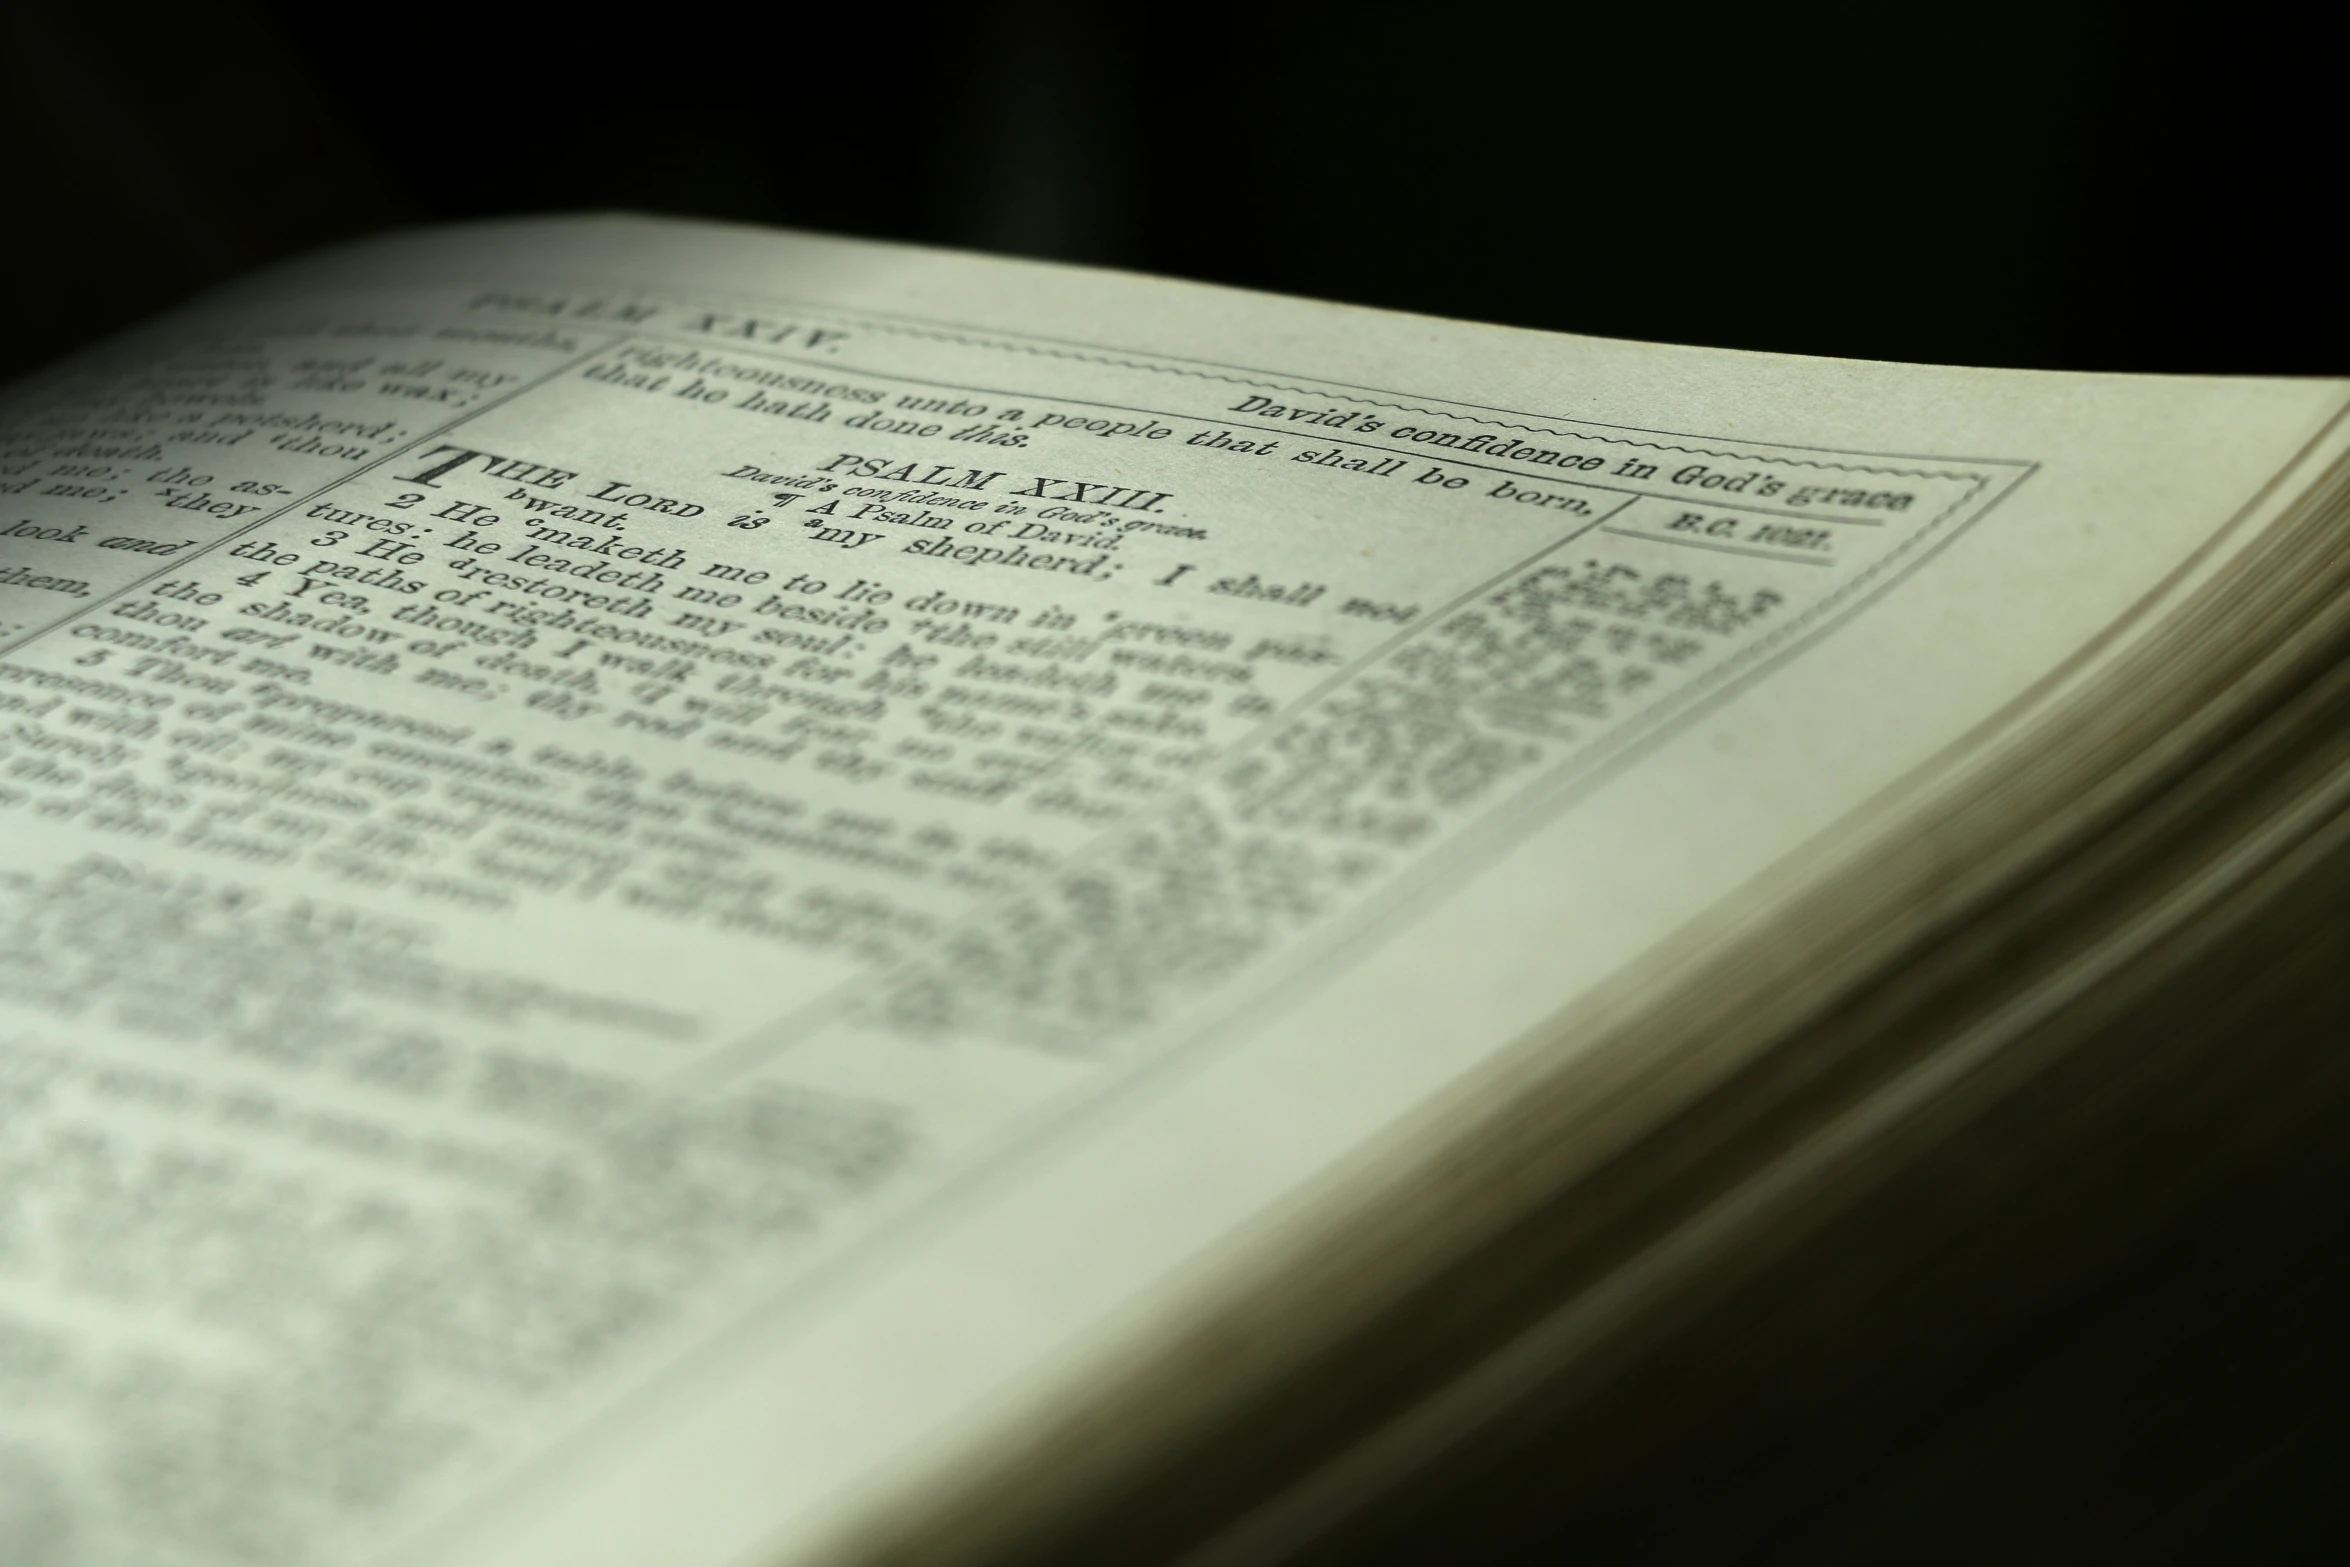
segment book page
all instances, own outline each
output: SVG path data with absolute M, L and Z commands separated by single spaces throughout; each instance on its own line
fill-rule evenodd
M 0 1559 L 45 1567 L 355 1561 L 709 1564 L 794 1559 L 1144 1333 L 1223 1248 L 1513 1040 L 1995 715 L 2185 568 L 2242 542 L 2225 528 L 2341 407 L 2341 388 L 1920 371 L 1565 339 L 925 251 L 624 220 L 564 220 L 391 239 L 273 274 L 16 391 L 0 450 Z

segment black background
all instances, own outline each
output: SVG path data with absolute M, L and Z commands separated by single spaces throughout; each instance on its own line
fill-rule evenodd
M 10 57 L 7 351 L 18 369 L 273 256 L 394 223 L 531 211 L 624 207 L 1009 251 L 1455 316 L 1617 336 L 1916 361 L 2175 372 L 2340 373 L 2350 368 L 2339 250 L 2341 71 L 2316 18 L 2258 8 L 2017 0 L 1953 4 L 1631 4 L 1089 5 L 1038 0 L 809 4 L 662 0 L 627 8 L 508 0 L 207 0 L 199 6 L 16 0 L 0 24 Z
M 389 225 L 531 211 L 631 208 L 1006 251 L 1527 326 L 1806 353 L 1975 364 L 2162 372 L 2350 373 L 2341 242 L 2343 72 L 2318 10 L 2006 0 L 1957 5 L 1117 5 L 667 1 L 626 9 L 481 0 L 215 0 L 179 6 L 20 0 L 0 9 L 8 164 L 1 369 L 11 376 L 259 263 Z M 1931 1393 L 1892 1407 L 1845 1395 L 1764 1439 L 1745 1432 L 1569 1518 L 1545 1513 L 1539 1462 L 1515 1469 L 1524 1507 L 1478 1498 L 1478 1518 L 1429 1516 L 1395 1546 L 1398 1560 L 2147 1562 L 2341 1560 L 2346 1551 L 2350 1291 L 2334 1261 L 2350 1237 L 2350 1176 L 2306 1146 L 2289 1163 L 2227 1184 L 2095 1281 L 1943 1358 Z

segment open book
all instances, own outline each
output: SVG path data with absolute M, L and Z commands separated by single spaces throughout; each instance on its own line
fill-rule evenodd
M 1325 1542 L 1527 1411 L 1644 1429 L 1626 1372 L 1718 1322 L 1961 1130 L 2066 1073 L 2174 1119 L 2229 1038 L 2118 1059 L 2119 1030 L 2318 883 L 2350 824 L 2343 383 L 2054 375 L 1826 361 L 1546 336 L 1045 265 L 677 223 L 594 217 L 434 230 L 340 250 L 258 277 L 14 390 L 0 450 L 0 1549 L 11 1567 L 354 1563 L 505 1567 L 1278 1560 Z M 1924 1266 L 1934 1226 L 1883 1222 L 1855 1267 Z

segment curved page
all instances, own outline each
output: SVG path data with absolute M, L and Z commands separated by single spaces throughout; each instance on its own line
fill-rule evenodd
M 2246 507 L 2341 407 L 2337 385 L 2037 376 L 1781 359 L 1480 328 L 1084 271 L 688 225 L 599 218 L 500 225 L 388 239 L 269 275 L 17 390 L 0 443 L 0 1545 L 9 1563 L 111 1567 L 362 1561 L 694 1567 L 800 1556 L 1082 1385 L 1215 1276 L 1216 1259 L 1526 1030 L 1785 859 L 2250 536 Z

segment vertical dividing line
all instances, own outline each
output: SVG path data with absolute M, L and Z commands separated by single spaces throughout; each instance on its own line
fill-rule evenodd
M 1642 497 L 1633 495 L 1447 600 L 1417 625 L 1404 627 L 1281 708 L 1274 715 L 1218 756 L 1218 766 L 1246 752 L 1279 726 L 1324 698 L 1332 690 L 1369 670 L 1397 648 L 1435 627 L 1464 607 L 1603 526 Z
M 1261 744 L 1334 691 L 1372 669 L 1400 647 L 1448 620 L 1453 614 L 1598 529 L 1642 497 L 1630 496 L 1454 595 L 1416 625 L 1401 628 L 1264 719 L 1200 769 L 1199 776 L 1209 775 Z M 884 982 L 902 963 L 853 975 L 829 991 L 703 1055 L 668 1076 L 669 1084 L 689 1092 L 712 1092 L 761 1067 L 840 1012 L 864 989 Z M 1077 864 L 1192 791 L 1181 785 L 1128 818 L 1111 824 L 1072 852 L 1067 862 Z M 990 895 L 952 923 L 958 929 L 984 918 L 1004 895 Z
M 177 557 L 115 590 L 46 624 L 0 644 L 2 657 L 122 600 L 167 573 L 182 570 L 216 550 L 285 517 L 289 512 L 416 450 L 420 446 L 551 382 L 580 364 L 629 340 L 626 333 L 613 336 L 474 408 L 468 409 L 349 471 L 331 479 L 203 545 L 194 556 Z

